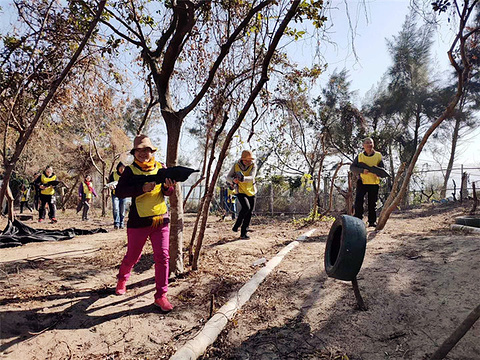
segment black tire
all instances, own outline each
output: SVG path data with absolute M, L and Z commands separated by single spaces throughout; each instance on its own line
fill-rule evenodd
M 362 265 L 366 248 L 366 229 L 363 221 L 355 217 L 347 215 L 341 215 L 333 224 L 331 228 L 327 240 L 324 261 L 326 272 L 328 276 L 341 280 L 350 281 L 354 280 Z
M 474 227 L 480 228 L 480 218 L 478 217 L 470 216 L 466 216 L 464 217 L 459 217 L 455 219 L 455 223 L 461 225 L 469 226 Z

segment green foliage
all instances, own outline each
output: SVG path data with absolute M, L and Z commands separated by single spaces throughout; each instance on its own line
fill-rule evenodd
M 305 31 L 299 31 L 296 29 L 288 28 L 285 30 L 285 34 L 294 38 L 295 41 L 297 41 L 301 39 L 306 33 Z
M 334 72 L 331 76 L 326 87 L 322 90 L 321 95 L 315 100 L 318 110 L 320 123 L 328 137 L 329 146 L 336 148 L 341 153 L 352 160 L 358 151 L 358 147 L 361 142 L 361 139 L 365 137 L 366 129 L 364 115 L 352 104 L 352 98 L 354 94 L 350 89 L 350 83 L 348 80 L 348 73 L 345 69 L 338 73 Z
M 416 150 L 425 130 L 431 122 L 435 120 L 445 108 L 444 100 L 440 97 L 441 92 L 435 85 L 435 80 L 431 78 L 430 59 L 430 51 L 432 43 L 432 28 L 428 25 L 418 26 L 416 14 L 412 12 L 407 17 L 399 33 L 387 42 L 389 52 L 392 58 L 392 63 L 384 77 L 384 82 L 371 101 L 363 110 L 366 115 L 370 120 L 374 136 L 380 149 L 390 150 L 400 161 L 409 163 Z
M 321 216 L 321 214 L 317 212 L 313 214 L 313 211 L 311 211 L 308 216 L 303 218 L 297 219 L 293 219 L 292 222 L 295 226 L 305 226 L 310 225 L 318 221 L 325 222 L 332 222 L 336 219 L 335 218 L 331 216 Z
M 283 186 L 288 183 L 285 181 L 285 177 L 282 175 L 274 175 L 270 177 L 270 183 L 274 185 L 281 186 Z
M 316 1 L 312 0 L 308 1 L 304 0 L 300 3 L 298 11 L 294 19 L 297 22 L 303 22 L 303 18 L 311 20 L 314 27 L 319 28 L 323 25 L 327 18 L 323 13 L 324 9 L 324 0 Z

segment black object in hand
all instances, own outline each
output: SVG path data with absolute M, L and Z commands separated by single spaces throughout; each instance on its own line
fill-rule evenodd
M 385 169 L 377 166 L 370 166 L 366 164 L 359 162 L 358 163 L 358 167 L 365 169 L 366 169 L 371 172 L 382 178 L 391 177 Z
M 191 174 L 200 171 L 186 167 L 180 166 L 176 166 L 172 167 L 158 170 L 157 174 L 153 175 L 146 175 L 138 178 L 139 182 L 154 182 L 158 184 L 164 183 L 167 178 L 177 182 L 182 182 L 186 181 Z
M 52 186 L 54 187 L 62 183 L 61 181 L 57 180 L 51 180 L 53 181 L 49 181 L 44 184 L 42 184 L 46 187 Z
M 244 180 L 244 174 L 242 172 L 238 171 L 239 172 L 235 172 L 233 176 L 234 179 L 238 179 L 241 182 L 245 181 Z

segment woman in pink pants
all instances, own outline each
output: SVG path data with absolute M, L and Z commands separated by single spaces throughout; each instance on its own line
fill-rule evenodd
M 131 197 L 132 201 L 127 224 L 127 252 L 121 264 L 117 278 L 116 295 L 123 295 L 126 291 L 126 283 L 130 276 L 132 268 L 140 259 L 143 247 L 149 237 L 154 252 L 156 293 L 154 304 L 164 311 L 171 311 L 173 307 L 168 300 L 166 295 L 168 288 L 169 264 L 169 217 L 164 197 L 173 194 L 175 182 L 170 179 L 166 179 L 164 184 L 157 184 L 153 182 L 144 183 L 136 181 L 140 176 L 149 175 L 154 175 L 165 166 L 155 160 L 154 154 L 157 149 L 152 144 L 150 139 L 144 135 L 138 135 L 135 139 L 131 154 L 135 156 L 134 163 L 126 167 L 118 182 L 115 192 L 117 197 L 122 198 Z

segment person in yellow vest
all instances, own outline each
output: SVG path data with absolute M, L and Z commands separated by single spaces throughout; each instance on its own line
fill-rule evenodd
M 237 194 L 236 196 L 241 208 L 236 222 L 232 229 L 235 233 L 241 228 L 240 239 L 249 239 L 248 231 L 255 203 L 256 185 L 255 186 L 256 168 L 252 152 L 248 150 L 243 150 L 241 157 L 232 167 L 226 178 L 227 182 L 235 184 L 238 188 Z
M 144 135 L 138 135 L 134 140 L 134 145 L 131 152 L 134 157 L 134 163 L 126 167 L 116 186 L 115 193 L 120 198 L 132 198 L 127 224 L 127 251 L 120 266 L 117 278 L 116 295 L 123 295 L 126 291 L 126 283 L 130 276 L 133 266 L 138 262 L 147 239 L 150 238 L 154 254 L 155 270 L 155 282 L 156 290 L 153 303 L 165 312 L 171 311 L 173 307 L 167 298 L 169 267 L 169 215 L 164 196 L 173 195 L 175 182 L 167 178 L 163 184 L 157 184 L 153 182 L 138 182 L 139 177 L 146 175 L 155 175 L 164 165 L 156 161 L 154 154 L 157 150 L 152 144 L 150 139 Z
M 23 213 L 23 208 L 25 207 L 31 211 L 31 212 L 34 211 L 30 207 L 28 203 L 30 196 L 30 187 L 25 185 L 26 184 L 22 184 L 21 187 L 20 192 L 21 190 L 20 205 L 20 213 Z
M 118 184 L 118 181 L 123 173 L 126 166 L 121 162 L 119 162 L 116 167 L 116 171 L 111 173 L 108 179 L 108 183 L 113 185 L 110 185 L 112 202 L 112 209 L 114 221 L 114 229 L 123 229 L 124 225 L 125 209 L 126 199 L 122 199 L 116 196 L 115 192 L 116 184 Z
M 83 182 L 79 186 L 78 192 L 79 196 L 79 204 L 77 207 L 77 213 L 83 209 L 82 214 L 82 221 L 88 220 L 88 214 L 93 197 L 93 196 L 97 197 L 98 196 L 93 186 L 92 179 L 90 175 L 86 175 Z
M 226 193 L 226 204 L 227 210 L 230 214 L 233 221 L 236 217 L 236 193 L 237 195 L 236 189 L 229 186 L 227 186 Z
M 374 150 L 374 142 L 372 138 L 368 137 L 363 142 L 364 151 L 355 158 L 350 167 L 350 171 L 360 175 L 356 185 L 355 209 L 354 216 L 360 219 L 363 219 L 364 206 L 364 198 L 367 193 L 368 195 L 368 227 L 376 227 L 376 221 L 377 217 L 376 212 L 376 204 L 378 199 L 378 195 L 380 179 L 377 175 L 359 166 L 359 162 L 371 166 L 375 166 L 384 168 L 384 166 L 381 153 Z
M 37 179 L 36 182 L 40 190 L 39 222 L 43 222 L 45 220 L 46 210 L 46 206 L 48 203 L 49 211 L 48 216 L 52 223 L 56 223 L 57 221 L 56 217 L 55 194 L 55 190 L 54 185 L 48 184 L 49 182 L 57 180 L 57 176 L 54 174 L 52 165 L 48 165 L 43 172 Z

